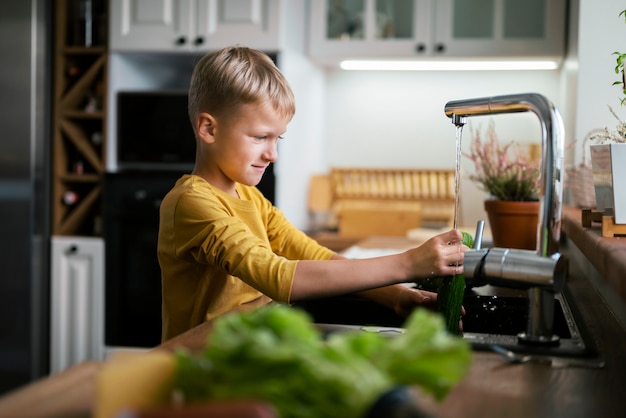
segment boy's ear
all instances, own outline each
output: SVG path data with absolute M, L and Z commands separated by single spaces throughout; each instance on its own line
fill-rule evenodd
M 196 131 L 198 136 L 203 142 L 207 143 L 211 143 L 214 141 L 215 119 L 213 116 L 208 113 L 203 112 L 199 113 L 196 119 Z

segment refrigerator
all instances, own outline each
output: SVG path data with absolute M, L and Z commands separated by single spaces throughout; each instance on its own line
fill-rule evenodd
M 49 322 L 49 198 L 51 118 L 50 94 L 51 74 L 52 2 L 44 0 L 26 0 L 22 1 L 0 1 L 0 396 L 48 373 Z

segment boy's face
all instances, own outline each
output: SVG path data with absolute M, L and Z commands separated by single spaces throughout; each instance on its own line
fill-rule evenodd
M 290 118 L 281 117 L 268 103 L 240 104 L 237 109 L 228 115 L 217 117 L 204 113 L 199 116 L 199 132 L 205 151 L 203 167 L 198 167 L 208 181 L 215 186 L 231 194 L 235 194 L 235 182 L 253 186 L 259 183 L 268 165 L 277 160 L 277 142 L 284 133 Z

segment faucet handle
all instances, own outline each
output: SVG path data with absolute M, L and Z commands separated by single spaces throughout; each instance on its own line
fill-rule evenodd
M 539 288 L 557 293 L 563 289 L 568 269 L 567 259 L 557 252 L 549 257 L 542 257 L 529 250 L 497 248 L 490 249 L 471 250 L 464 253 L 464 274 L 466 282 L 469 286 L 478 287 L 488 284 L 498 286 L 522 289 Z
M 567 260 L 559 252 L 547 257 L 539 256 L 534 251 L 528 250 L 497 248 L 492 248 L 484 259 L 480 272 L 483 279 L 492 285 L 522 289 L 539 288 L 557 293 L 563 289 L 568 268 Z
M 472 249 L 464 253 L 464 260 L 463 264 L 464 268 L 464 278 L 468 287 L 480 287 L 489 283 L 485 279 L 483 271 L 485 260 L 489 252 L 489 249 Z
M 475 236 L 474 235 L 473 249 L 477 250 L 481 250 L 483 236 L 484 228 L 485 223 L 484 220 L 477 221 Z

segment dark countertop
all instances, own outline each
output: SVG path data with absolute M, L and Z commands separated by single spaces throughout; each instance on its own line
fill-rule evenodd
M 470 372 L 440 405 L 428 397 L 423 397 L 421 404 L 436 417 L 499 418 L 554 417 L 583 418 L 598 416 L 611 418 L 624 416 L 624 395 L 626 391 L 626 331 L 602 296 L 576 262 L 572 265 L 567 286 L 599 351 L 605 357 L 606 365 L 603 369 L 557 368 L 538 363 L 506 364 L 498 355 L 488 352 L 474 352 Z M 41 417 L 74 416 L 89 416 L 89 407 L 95 401 L 94 382 L 101 364 L 86 363 L 73 367 L 62 373 L 41 380 L 0 398 L 0 416 L 36 416 Z M 594 229 L 586 230 L 576 223 L 577 215 L 576 210 L 569 208 L 565 212 L 563 226 L 568 239 L 561 251 L 568 257 L 577 257 L 580 252 L 609 277 L 615 277 L 625 271 L 626 257 L 618 259 L 625 249 L 624 241 L 619 239 L 599 239 Z M 157 349 L 171 350 L 177 346 L 184 346 L 194 350 L 200 350 L 211 331 L 212 324 L 207 322 L 161 345 Z
M 601 223 L 592 223 L 591 227 L 582 227 L 582 209 L 570 207 L 563 207 L 562 230 L 589 262 L 597 271 L 599 275 L 616 294 L 626 301 L 626 237 L 622 236 L 608 237 L 602 237 Z

